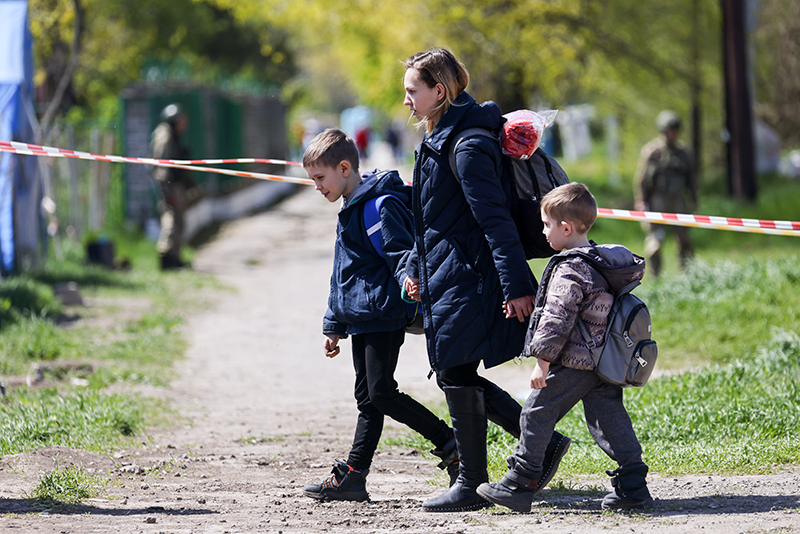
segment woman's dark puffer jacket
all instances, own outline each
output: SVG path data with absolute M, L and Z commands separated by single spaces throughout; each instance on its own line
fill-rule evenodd
M 498 132 L 503 122 L 499 107 L 491 101 L 480 105 L 464 91 L 444 115 L 433 132 L 427 135 L 417 149 L 413 185 L 413 209 L 416 239 L 406 270 L 408 275 L 420 279 L 429 360 L 434 371 L 482 360 L 487 369 L 520 355 L 527 325 L 515 319 L 506 319 L 502 310 L 502 302 L 536 293 L 536 281 L 528 266 L 506 203 L 507 184 L 499 178 L 502 160 L 499 144 L 483 136 L 470 137 L 459 144 L 456 159 L 461 181 L 457 179 L 449 165 L 448 154 L 454 134 L 471 127 L 479 127 Z

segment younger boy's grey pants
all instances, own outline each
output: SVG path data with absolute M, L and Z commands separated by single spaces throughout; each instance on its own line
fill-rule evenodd
M 514 453 L 514 471 L 533 480 L 540 480 L 545 451 L 557 423 L 582 399 L 588 428 L 595 441 L 608 456 L 618 463 L 622 471 L 634 470 L 648 472 L 642 460 L 642 448 L 636 436 L 629 416 L 624 406 L 622 388 L 605 383 L 592 371 L 571 369 L 553 363 L 550 368 L 545 389 L 533 389 L 523 406 L 521 416 L 521 437 Z

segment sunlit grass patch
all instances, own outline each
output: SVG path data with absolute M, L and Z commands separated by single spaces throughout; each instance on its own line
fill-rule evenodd
M 22 388 L 0 405 L 0 454 L 5 455 L 38 448 L 59 445 L 100 452 L 125 443 L 127 439 L 143 431 L 145 413 L 153 408 L 148 406 L 146 401 L 132 395 L 106 394 L 90 390 L 77 391 L 62 394 L 55 389 L 40 389 L 28 391 Z
M 738 359 L 729 364 L 653 379 L 643 388 L 633 388 L 625 390 L 625 403 L 644 451 L 645 460 L 653 471 L 665 474 L 694 473 L 761 473 L 773 471 L 780 466 L 800 463 L 800 369 L 800 336 L 792 332 L 777 332 L 769 343 L 751 356 Z M 582 410 L 577 406 L 558 425 L 559 430 L 573 439 L 573 444 L 563 462 L 559 472 L 591 473 L 616 467 L 593 442 L 586 429 Z
M 97 476 L 89 475 L 80 467 L 59 467 L 43 474 L 33 491 L 32 496 L 40 501 L 72 504 L 76 504 L 86 499 L 96 496 L 101 488 L 106 485 L 106 481 Z
M 694 261 L 683 275 L 668 275 L 656 280 L 647 279 L 635 292 L 648 304 L 653 322 L 653 337 L 659 342 L 659 368 L 695 368 L 711 362 L 722 363 L 753 353 L 771 338 L 776 328 L 795 329 L 800 322 L 800 263 L 795 255 L 781 258 L 753 258 L 740 262 L 722 260 L 711 264 L 701 260 Z

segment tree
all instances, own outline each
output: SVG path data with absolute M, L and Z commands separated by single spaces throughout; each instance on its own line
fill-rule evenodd
M 36 34 L 39 28 L 38 36 L 43 40 L 42 46 L 49 47 L 51 52 L 45 65 L 44 74 L 44 86 L 47 93 L 52 95 L 40 123 L 37 135 L 40 141 L 46 137 L 53 117 L 63 108 L 69 108 L 75 101 L 73 85 L 73 77 L 78 67 L 81 57 L 82 39 L 84 28 L 84 16 L 80 0 L 70 0 L 71 13 L 68 6 L 57 6 L 55 1 L 46 2 L 46 6 L 32 6 L 31 18 L 40 23 L 41 7 L 50 7 L 44 25 L 33 23 L 32 33 Z M 66 45 L 62 37 L 65 29 L 61 24 L 72 24 L 71 46 Z M 69 16 L 60 16 L 55 7 L 65 8 Z
M 105 108 L 113 108 L 120 92 L 126 85 L 141 78 L 146 65 L 161 64 L 167 70 L 176 61 L 188 66 L 188 74 L 194 81 L 212 83 L 239 79 L 277 88 L 297 74 L 292 50 L 288 46 L 289 35 L 262 18 L 237 20 L 232 12 L 209 2 L 188 0 L 150 0 L 146 2 L 132 2 L 128 0 L 30 0 L 31 28 L 34 37 L 38 84 L 45 86 L 49 109 L 42 122 L 46 125 L 56 113 L 62 113 L 76 104 L 87 107 L 95 117 Z
M 800 99 L 800 3 L 794 0 L 763 0 L 759 15 L 760 23 L 754 35 L 755 49 L 753 70 L 755 74 L 755 92 L 754 97 L 757 116 L 773 127 L 789 145 L 800 146 L 800 109 L 797 104 Z

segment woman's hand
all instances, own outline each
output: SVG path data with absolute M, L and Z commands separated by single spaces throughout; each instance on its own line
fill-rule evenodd
M 503 307 L 505 312 L 506 318 L 516 317 L 520 322 L 524 322 L 533 312 L 535 301 L 535 295 L 528 295 L 510 301 L 504 302 Z

